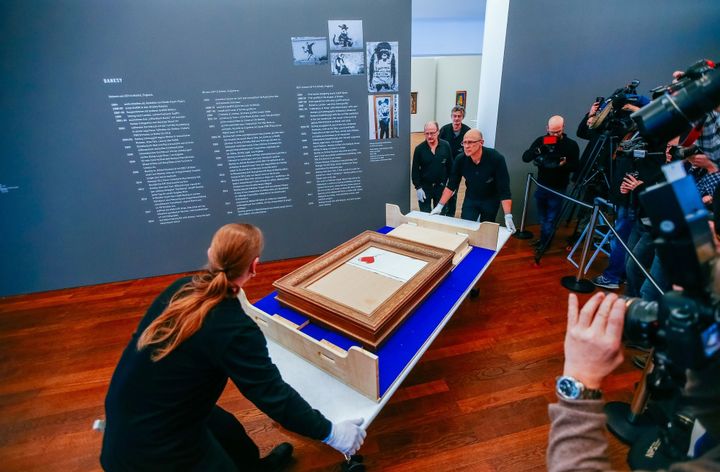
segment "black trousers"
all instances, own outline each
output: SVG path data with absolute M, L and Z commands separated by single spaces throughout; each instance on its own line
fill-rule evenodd
M 208 429 L 211 436 L 211 447 L 201 462 L 194 470 L 251 471 L 259 470 L 260 464 L 259 448 L 248 435 L 242 425 L 235 416 L 216 405 L 211 412 L 207 422 Z
M 468 200 L 467 195 L 462 205 L 461 218 L 463 219 L 482 222 L 495 222 L 500 205 L 500 201 L 492 199 L 488 200 Z

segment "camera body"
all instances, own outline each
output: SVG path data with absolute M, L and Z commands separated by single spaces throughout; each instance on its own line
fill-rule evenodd
M 669 152 L 672 161 L 680 161 L 686 159 L 691 156 L 696 154 L 700 154 L 703 152 L 697 145 L 693 145 L 688 147 L 684 147 L 677 145 L 670 147 Z
M 535 151 L 536 156 L 533 161 L 534 164 L 540 168 L 549 169 L 559 168 L 562 156 L 559 153 L 557 148 L 558 142 L 558 136 L 548 135 L 543 137 L 543 142 Z

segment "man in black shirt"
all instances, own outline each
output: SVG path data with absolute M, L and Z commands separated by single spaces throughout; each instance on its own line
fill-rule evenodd
M 450 144 L 453 158 L 455 158 L 463 153 L 462 142 L 466 133 L 470 128 L 462 122 L 465 116 L 465 109 L 461 106 L 454 106 L 451 111 L 451 122 L 440 128 L 439 138 L 446 141 Z M 445 206 L 445 214 L 455 217 L 457 196 L 455 193 Z
M 452 168 L 453 159 L 449 144 L 445 141 L 438 138 L 438 124 L 433 121 L 425 124 L 424 133 L 426 140 L 418 145 L 413 153 L 412 172 L 412 181 L 417 193 L 419 207 L 421 211 L 428 212 L 439 202 L 450 172 Z
M 577 169 L 579 158 L 579 145 L 564 133 L 564 118 L 557 115 L 550 118 L 548 122 L 546 135 L 538 137 L 523 154 L 522 158 L 524 162 L 533 162 L 538 168 L 538 183 L 560 193 L 564 193 L 568 184 L 570 173 Z M 546 248 L 553 233 L 554 225 L 562 204 L 563 198 L 539 186 L 535 193 L 535 197 L 541 231 L 536 245 L 541 248 Z
M 463 176 L 466 181 L 466 191 L 461 216 L 464 219 L 483 222 L 489 221 L 494 222 L 501 203 L 505 214 L 505 221 L 507 229 L 514 233 L 515 227 L 511 212 L 512 203 L 509 182 L 509 176 L 504 157 L 496 150 L 482 146 L 484 140 L 480 131 L 476 129 L 471 129 L 466 133 L 463 141 L 464 153 L 458 156 L 454 163 L 447 185 L 437 206 L 432 210 L 431 214 L 440 214 L 445 204 L 457 190 Z

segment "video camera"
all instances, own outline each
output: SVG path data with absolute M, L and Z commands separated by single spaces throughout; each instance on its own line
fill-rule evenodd
M 669 152 L 672 161 L 681 161 L 691 156 L 696 154 L 700 154 L 703 152 L 697 145 L 693 145 L 686 147 L 675 145 L 669 148 Z
M 634 129 L 635 125 L 630 117 L 631 113 L 622 109 L 626 104 L 630 104 L 639 107 L 643 105 L 643 97 L 637 94 L 637 88 L 640 82 L 637 80 L 633 80 L 624 87 L 616 89 L 607 99 L 600 97 L 596 99 L 600 104 L 595 120 L 589 128 L 601 131 L 610 131 L 618 135 L 624 134 Z
M 658 142 L 666 142 L 680 134 L 701 119 L 720 103 L 720 71 L 711 60 L 703 60 L 695 63 L 684 72 L 676 82 L 661 88 L 660 95 L 649 104 L 631 115 L 637 126 L 639 131 L 646 139 Z
M 681 162 L 674 162 L 663 167 L 667 181 L 653 186 L 640 194 L 641 203 L 651 221 L 655 247 L 663 267 L 673 269 L 667 272 L 671 283 L 683 288 L 665 293 L 657 303 L 634 299 L 628 300 L 625 334 L 631 341 L 647 340 L 655 347 L 656 368 L 659 376 L 666 372 L 671 378 L 684 379 L 684 369 L 698 370 L 720 360 L 720 275 L 713 235 L 708 224 L 708 213 L 703 204 L 693 179 L 686 175 Z M 681 79 L 666 87 L 662 94 L 642 109 L 632 114 L 632 119 L 637 123 L 639 132 L 644 140 L 656 143 L 666 141 L 676 136 L 695 120 L 702 119 L 706 113 L 720 104 L 720 73 L 711 61 L 699 61 L 682 74 Z M 681 148 L 679 155 L 691 155 L 692 150 Z
M 547 135 L 543 137 L 543 142 L 535 151 L 535 157 L 533 162 L 537 167 L 548 169 L 559 168 L 562 156 L 561 157 L 557 150 L 558 136 Z

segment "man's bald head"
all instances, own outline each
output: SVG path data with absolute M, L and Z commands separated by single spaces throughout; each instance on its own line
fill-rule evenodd
M 476 129 L 471 129 L 467 131 L 465 135 L 465 139 L 469 141 L 472 140 L 482 140 L 483 136 L 480 130 Z
M 548 134 L 561 136 L 564 130 L 564 117 L 556 115 L 549 118 L 547 128 Z

